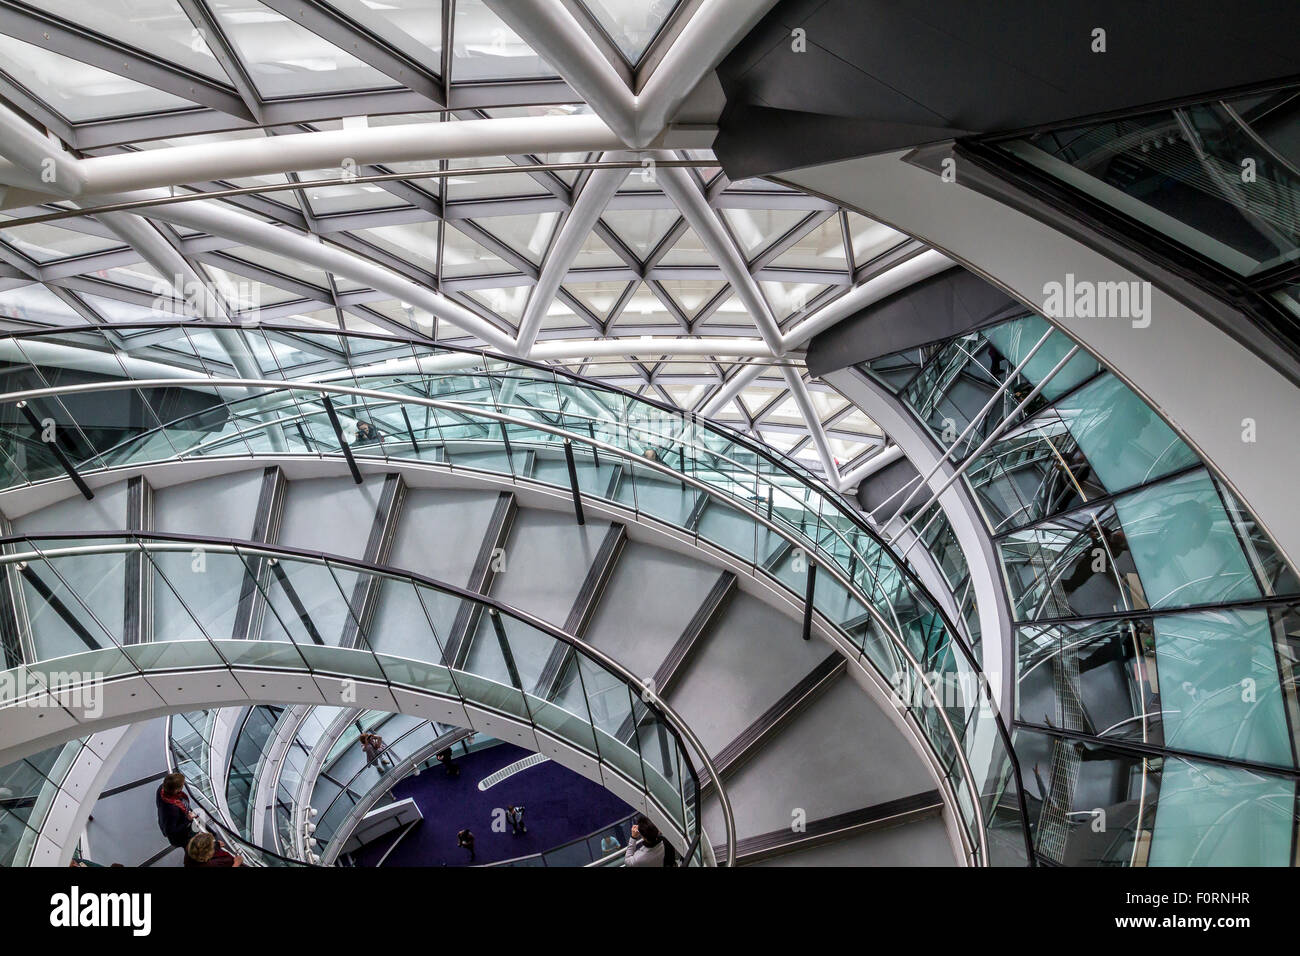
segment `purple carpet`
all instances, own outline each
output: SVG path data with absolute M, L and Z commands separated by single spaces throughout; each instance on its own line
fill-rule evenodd
M 466 755 L 457 748 L 455 761 L 462 771 L 457 778 L 448 778 L 440 765 L 403 780 L 393 789 L 393 799 L 414 798 L 424 817 L 387 858 L 383 866 L 468 866 L 468 851 L 457 847 L 457 832 L 468 826 L 476 838 L 476 863 L 484 864 L 549 850 L 627 817 L 633 810 L 602 787 L 550 760 L 525 770 L 482 792 L 477 783 L 496 771 L 530 755 L 529 751 L 504 743 Z M 513 804 L 525 806 L 526 834 L 493 833 L 493 810 Z M 354 857 L 359 866 L 374 866 L 393 841 L 390 835 L 363 848 Z

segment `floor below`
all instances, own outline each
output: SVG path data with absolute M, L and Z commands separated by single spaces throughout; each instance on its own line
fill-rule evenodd
M 457 846 L 457 832 L 467 827 L 475 834 L 476 864 L 490 863 L 544 851 L 584 836 L 630 814 L 633 810 L 601 786 L 548 760 L 517 773 L 483 791 L 477 784 L 489 775 L 531 754 L 527 751 L 504 743 L 455 758 L 461 772 L 457 778 L 448 777 L 440 766 L 401 781 L 392 792 L 394 800 L 413 798 L 424 817 L 387 857 L 383 866 L 468 866 L 469 852 Z M 527 832 L 516 836 L 506 827 L 504 832 L 493 831 L 494 812 L 510 805 L 524 805 Z M 355 857 L 358 866 L 375 866 L 394 839 L 388 835 L 362 849 Z

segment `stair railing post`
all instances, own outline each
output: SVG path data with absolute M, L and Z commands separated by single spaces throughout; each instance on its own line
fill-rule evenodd
M 564 447 L 573 500 L 577 523 L 585 526 L 585 517 L 581 497 L 574 454 L 571 439 L 564 439 Z
M 802 630 L 802 637 L 805 642 L 811 640 L 812 619 L 816 577 L 817 564 L 809 562 L 806 583 L 805 603 Z

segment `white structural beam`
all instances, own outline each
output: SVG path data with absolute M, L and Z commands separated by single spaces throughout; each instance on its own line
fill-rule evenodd
M 756 340 L 721 338 L 688 338 L 642 337 L 638 338 L 618 338 L 602 340 L 564 340 L 544 342 L 534 346 L 530 357 L 537 360 L 608 357 L 639 357 L 654 358 L 666 356 L 729 357 L 769 357 L 769 351 L 763 343 Z
M 553 67 L 620 139 L 619 146 L 634 146 L 636 135 L 636 97 L 581 24 L 563 4 L 554 0 L 485 0 L 486 5 L 533 49 Z
M 12 162 L 0 164 L 0 181 L 27 190 L 88 197 L 148 188 L 258 176 L 305 170 L 355 168 L 362 165 L 545 153 L 580 153 L 620 148 L 623 140 L 597 116 L 587 114 L 535 116 L 377 126 L 231 140 L 75 159 L 13 112 L 0 107 L 0 131 L 3 135 L 3 154 Z M 41 177 L 45 159 L 58 163 L 58 176 L 52 182 Z M 6 198 L 5 207 L 36 198 L 18 194 Z
M 798 368 L 790 365 L 782 365 L 781 370 L 792 398 L 804 419 L 810 436 L 823 467 L 823 471 L 827 481 L 833 487 L 838 487 L 839 473 L 824 430 L 806 385 Z
M 118 212 L 105 214 L 99 218 L 120 238 L 140 253 L 171 287 L 174 293 L 186 306 L 200 312 L 198 317 L 211 321 L 229 323 L 230 317 L 224 303 L 207 282 L 164 237 L 155 225 L 135 215 Z M 242 330 L 234 327 L 212 329 L 214 335 L 239 375 L 246 378 L 260 377 L 264 372 L 250 348 Z M 267 433 L 274 451 L 287 448 L 280 426 L 272 424 Z
M 704 0 L 666 51 L 637 96 L 634 137 L 630 145 L 637 148 L 647 147 L 660 136 L 688 96 L 705 76 L 713 72 L 721 61 L 775 4 L 775 0 Z
M 162 220 L 284 255 L 375 289 L 426 310 L 437 317 L 503 351 L 514 352 L 514 338 L 466 308 L 425 287 L 360 256 L 320 242 L 314 238 L 271 225 L 209 200 L 151 207 L 148 218 Z M 79 161 L 56 149 L 13 112 L 0 107 L 0 151 L 16 162 L 23 163 L 22 174 L 41 180 L 46 161 L 54 171 L 53 182 L 70 197 L 79 195 L 75 184 L 86 185 L 77 170 Z M 144 190 L 130 193 L 105 195 L 104 201 L 162 198 L 171 193 L 164 190 Z M 153 244 L 147 235 L 141 232 L 136 238 L 147 245 Z M 130 218 L 117 220 L 119 228 L 130 228 Z M 175 267 L 162 268 L 164 276 L 177 274 Z M 437 126 L 473 125 L 475 120 L 462 124 L 450 123 Z M 166 254 L 159 246 L 156 251 L 165 258 Z M 230 144 L 244 148 L 243 142 Z
M 927 250 L 868 280 L 814 312 L 789 331 L 783 338 L 785 349 L 803 347 L 815 335 L 831 327 L 857 311 L 915 283 L 953 267 L 955 263 L 944 254 L 935 250 Z
M 729 402 L 738 397 L 740 393 L 766 370 L 769 366 L 756 363 L 748 366 L 734 374 L 732 378 L 722 385 L 705 403 L 700 409 L 700 413 L 706 417 L 710 417 L 714 415 Z M 765 357 L 767 353 L 765 345 L 763 350 Z
M 159 232 L 158 227 L 136 215 L 123 212 L 101 213 L 97 218 L 119 238 L 132 247 L 154 268 L 171 287 L 174 293 L 195 314 L 191 317 L 226 323 L 230 317 L 225 305 L 207 282 L 194 270 L 190 264 Z
M 0 102 L 0 155 L 9 161 L 0 160 L 0 184 L 46 194 L 54 194 L 65 197 L 79 194 L 84 188 L 84 179 L 79 160 L 67 152 L 56 140 L 45 136 L 31 124 Z M 6 188 L 5 205 L 10 207 L 9 194 L 14 190 Z
M 560 232 L 548 253 L 537 281 L 531 293 L 520 324 L 516 349 L 521 356 L 531 355 L 539 331 L 562 282 L 607 205 L 627 177 L 627 169 L 601 169 L 593 172 L 588 178 L 569 212 Z
M 867 478 L 903 457 L 903 453 L 900 445 L 894 444 L 883 447 L 855 468 L 841 476 L 839 480 L 838 490 L 842 492 L 849 492 Z
M 635 94 L 582 25 L 562 4 L 553 0 L 485 0 L 488 6 L 561 74 L 629 148 L 640 149 L 655 144 L 690 93 L 772 6 L 776 0 L 703 0 L 666 51 L 639 92 Z
M 716 211 L 710 207 L 705 196 L 685 168 L 658 166 L 655 170 L 656 180 L 716 261 L 724 276 L 755 324 L 773 356 L 778 358 L 785 353 L 784 341 L 777 323 L 755 280 L 748 270 L 743 257 L 724 227 Z

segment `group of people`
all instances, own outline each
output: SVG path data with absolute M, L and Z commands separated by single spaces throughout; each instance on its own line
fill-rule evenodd
M 213 834 L 202 829 L 199 816 L 193 809 L 185 789 L 185 775 L 174 771 L 165 776 L 156 794 L 156 803 L 159 829 L 172 847 L 184 847 L 185 855 L 183 865 L 187 867 L 235 867 L 243 865 L 242 857 L 233 852 Z

